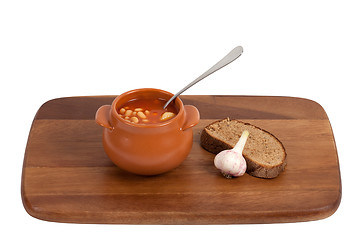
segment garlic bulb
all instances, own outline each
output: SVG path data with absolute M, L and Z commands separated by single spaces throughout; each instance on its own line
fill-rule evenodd
M 246 129 L 242 134 L 239 140 L 233 149 L 229 150 L 225 150 L 221 152 L 216 155 L 214 161 L 215 167 L 221 171 L 223 175 L 227 178 L 242 176 L 245 173 L 246 169 L 246 162 L 242 154 L 244 148 L 248 137 L 249 133 Z

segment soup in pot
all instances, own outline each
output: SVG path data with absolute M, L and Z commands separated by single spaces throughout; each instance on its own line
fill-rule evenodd
M 178 112 L 178 110 L 172 101 L 164 110 L 163 107 L 167 101 L 165 99 L 157 98 L 155 99 L 134 99 L 129 101 L 123 105 L 118 108 L 117 111 L 121 118 L 127 121 L 137 124 L 153 124 L 162 123 L 171 119 L 175 117 Z

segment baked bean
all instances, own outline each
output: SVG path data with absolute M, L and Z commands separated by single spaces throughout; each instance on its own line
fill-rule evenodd
M 139 121 L 140 120 L 136 117 L 132 117 L 131 116 L 130 121 L 134 123 L 138 123 Z
M 120 114 L 124 114 L 126 111 L 126 109 L 125 108 L 121 108 L 119 112 Z
M 137 112 L 137 114 L 140 118 L 145 119 L 146 117 L 146 115 L 141 111 L 139 112 Z
M 135 108 L 134 112 L 135 111 L 138 112 L 142 112 L 144 110 L 141 108 Z
M 145 114 L 148 115 L 150 114 L 150 111 L 149 110 L 145 110 Z
M 176 115 L 172 112 L 166 112 L 162 114 L 160 119 L 161 121 L 165 121 L 170 119 L 174 117 Z
M 131 116 L 132 112 L 132 110 L 126 110 L 125 115 L 126 116 Z

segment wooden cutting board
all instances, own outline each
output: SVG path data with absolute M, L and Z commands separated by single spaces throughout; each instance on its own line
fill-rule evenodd
M 323 219 L 333 214 L 339 206 L 341 198 L 341 182 L 337 152 L 331 127 L 324 109 L 315 102 L 301 98 L 253 96 L 185 96 L 180 97 L 185 104 L 192 104 L 198 108 L 201 116 L 200 122 L 194 129 L 194 139 L 192 151 L 182 165 L 174 170 L 162 175 L 147 177 L 130 174 L 116 167 L 104 153 L 102 145 L 102 128 L 95 123 L 94 114 L 101 105 L 110 104 L 115 96 L 75 97 L 51 100 L 42 105 L 35 117 L 30 132 L 24 160 L 22 180 L 22 198 L 25 209 L 33 217 L 47 221 L 81 223 L 154 224 L 224 224 L 293 222 Z M 262 179 L 253 177 L 247 174 L 240 178 L 226 179 L 213 166 L 214 155 L 201 148 L 199 141 L 201 131 L 208 123 L 227 117 L 251 123 L 269 131 L 279 138 L 286 148 L 288 164 L 284 172 L 274 179 Z

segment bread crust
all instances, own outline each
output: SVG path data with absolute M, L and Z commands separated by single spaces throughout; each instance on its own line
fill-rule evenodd
M 260 163 L 252 160 L 250 157 L 245 154 L 243 155 L 245 159 L 247 164 L 247 168 L 246 172 L 251 175 L 256 177 L 263 178 L 275 178 L 284 170 L 287 163 L 286 160 L 287 153 L 283 145 L 279 139 L 269 132 L 265 130 L 251 124 L 236 119 L 232 120 L 228 119 L 228 121 L 236 121 L 242 124 L 251 126 L 265 132 L 270 135 L 279 142 L 283 152 L 284 152 L 284 157 L 280 164 L 272 166 L 267 166 Z M 224 150 L 232 149 L 231 145 L 215 137 L 210 134 L 208 128 L 212 125 L 219 122 L 226 120 L 222 119 L 214 122 L 205 127 L 202 131 L 200 139 L 200 143 L 203 148 L 208 151 L 212 153 L 216 154 Z

